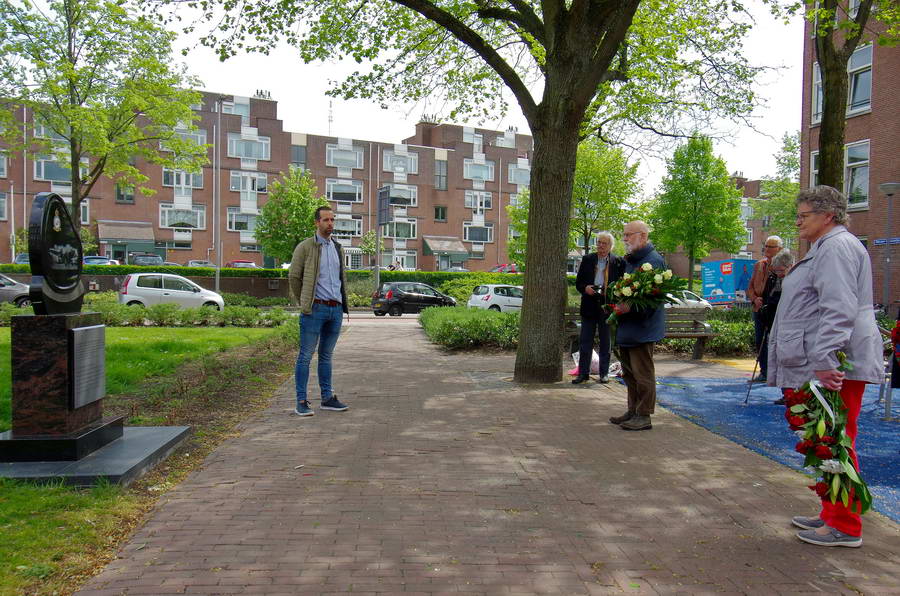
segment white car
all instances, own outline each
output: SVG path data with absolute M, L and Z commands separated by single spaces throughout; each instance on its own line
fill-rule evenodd
M 665 308 L 703 308 L 709 310 L 713 309 L 711 303 L 694 293 L 688 290 L 680 290 L 673 294 L 669 294 L 669 296 L 675 299 L 676 303 L 665 303 Z
M 476 308 L 488 309 L 505 312 L 516 311 L 521 310 L 524 295 L 522 286 L 518 286 L 499 284 L 489 284 L 476 286 L 467 303 L 467 307 Z
M 122 304 L 148 307 L 155 304 L 168 303 L 178 304 L 182 308 L 209 306 L 220 310 L 224 309 L 224 300 L 218 293 L 204 289 L 193 282 L 181 276 L 162 273 L 138 273 L 127 275 L 118 293 L 118 302 Z

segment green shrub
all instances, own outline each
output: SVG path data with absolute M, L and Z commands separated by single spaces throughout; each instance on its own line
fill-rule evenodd
M 348 274 L 346 290 L 349 299 L 349 295 L 353 294 L 370 297 L 374 291 L 374 276 L 370 275 L 363 277 L 356 277 L 351 279 Z
M 271 306 L 288 306 L 291 300 L 285 296 L 272 296 L 260 298 L 241 293 L 221 293 L 226 306 L 266 307 Z
M 179 313 L 180 309 L 177 304 L 167 303 L 153 305 L 146 309 L 146 317 L 153 325 L 160 326 L 174 326 L 179 320 Z
M 497 347 L 505 349 L 516 348 L 518 339 L 519 317 L 518 313 L 502 313 L 494 311 L 457 306 L 430 308 L 421 313 L 419 320 L 430 340 L 440 345 L 453 349 L 483 347 Z
M 116 292 L 112 290 L 100 292 L 96 291 L 89 292 L 84 295 L 84 308 L 96 310 L 98 305 L 109 304 L 117 304 L 118 297 Z
M 347 294 L 348 307 L 363 307 L 370 306 L 372 298 L 370 294 L 363 295 L 352 293 Z
M 709 314 L 708 318 L 710 321 L 715 320 L 725 322 L 752 322 L 752 308 L 748 308 L 740 307 L 738 308 L 722 309 L 714 308 Z
M 10 321 L 12 316 L 17 315 L 32 314 L 33 310 L 30 308 L 18 308 L 13 303 L 3 302 L 0 305 L 0 326 L 10 326 L 11 322 Z
M 102 315 L 103 324 L 107 326 L 124 326 L 129 319 L 129 315 L 132 307 L 115 303 L 111 304 L 105 303 L 97 303 L 93 305 L 91 310 L 98 312 Z
M 227 307 L 222 311 L 221 324 L 242 327 L 249 327 L 256 326 L 260 316 L 260 312 L 257 308 L 251 307 L 245 307 L 236 306 L 232 307 Z
M 280 307 L 275 307 L 263 313 L 263 319 L 271 326 L 276 327 L 294 318 L 293 316 Z
M 126 306 L 125 317 L 124 323 L 129 326 L 144 326 L 147 318 L 147 309 L 142 306 Z

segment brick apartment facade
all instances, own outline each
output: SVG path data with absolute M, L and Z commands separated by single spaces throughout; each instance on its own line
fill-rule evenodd
M 896 305 L 900 296 L 900 216 L 900 197 L 894 195 L 892 216 L 888 218 L 888 199 L 879 189 L 880 183 L 900 182 L 900 68 L 900 48 L 885 47 L 866 41 L 862 42 L 847 65 L 850 87 L 845 134 L 844 192 L 849 195 L 851 215 L 850 229 L 866 246 L 872 261 L 875 302 L 895 304 L 890 313 L 896 315 Z M 817 70 L 811 25 L 807 22 L 805 30 L 801 141 L 801 186 L 805 188 L 816 184 L 821 103 L 821 87 Z M 886 293 L 884 287 L 888 249 L 891 253 L 890 270 L 890 286 Z M 883 26 L 871 17 L 868 29 L 876 32 L 883 31 Z
M 198 175 L 169 170 L 139 161 L 136 166 L 150 179 L 145 185 L 157 192 L 151 197 L 119 188 L 106 178 L 98 181 L 82 209 L 81 221 L 98 235 L 99 253 L 124 261 L 133 253 L 156 252 L 169 261 L 184 263 L 194 258 L 217 261 L 215 231 L 220 229 L 221 263 L 244 258 L 269 267 L 277 264 L 263 254 L 254 235 L 255 215 L 267 200 L 270 183 L 292 167 L 303 167 L 311 173 L 318 187 L 336 209 L 336 234 L 347 248 L 347 267 L 369 266 L 369 258 L 359 252 L 360 237 L 376 225 L 378 187 L 390 186 L 393 221 L 385 229 L 383 265 L 399 261 L 404 268 L 430 270 L 459 266 L 484 271 L 507 260 L 508 219 L 505 207 L 529 184 L 532 140 L 528 135 L 425 122 L 418 123 L 414 135 L 397 144 L 287 132 L 277 114 L 277 102 L 265 97 L 243 97 L 204 93 L 202 104 L 197 106 L 197 141 L 210 144 L 209 162 Z M 34 194 L 47 190 L 68 196 L 68 171 L 34 154 L 0 152 L 0 236 L 8 239 L 13 227 L 21 228 Z M 9 263 L 13 256 L 9 242 L 0 244 L 0 261 Z M 30 114 L 24 113 L 24 121 L 32 125 Z

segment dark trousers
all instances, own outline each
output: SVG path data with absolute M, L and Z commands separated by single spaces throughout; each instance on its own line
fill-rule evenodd
M 655 370 L 653 358 L 654 343 L 645 343 L 629 347 L 618 347 L 618 353 L 622 366 L 623 376 L 627 389 L 628 411 L 641 416 L 649 416 L 655 412 L 656 392 Z
M 581 324 L 579 347 L 579 358 L 578 371 L 579 375 L 586 375 L 590 374 L 594 335 L 598 336 L 599 376 L 603 377 L 608 375 L 610 360 L 610 331 L 605 318 L 583 318 Z
M 759 312 L 754 312 L 753 317 L 755 336 L 755 345 L 758 356 L 759 368 L 762 376 L 767 376 L 767 372 L 768 350 L 767 341 L 763 341 L 766 329 Z

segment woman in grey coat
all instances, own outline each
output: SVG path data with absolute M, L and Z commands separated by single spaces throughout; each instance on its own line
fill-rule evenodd
M 853 443 L 852 456 L 859 470 L 855 449 L 858 416 L 866 383 L 879 383 L 883 373 L 882 346 L 874 315 L 871 265 L 868 254 L 858 239 L 847 230 L 847 200 L 839 191 L 826 185 L 800 191 L 796 200 L 798 236 L 811 243 L 810 249 L 783 279 L 783 290 L 769 342 L 769 371 L 768 384 L 784 388 L 796 388 L 815 378 L 827 389 L 839 391 L 847 411 L 846 432 Z M 825 546 L 861 546 L 861 516 L 838 500 L 835 505 L 826 497 L 818 517 L 794 517 L 791 522 L 804 530 L 796 535 L 805 542 Z M 845 352 L 854 369 L 845 373 L 838 371 L 837 351 Z

